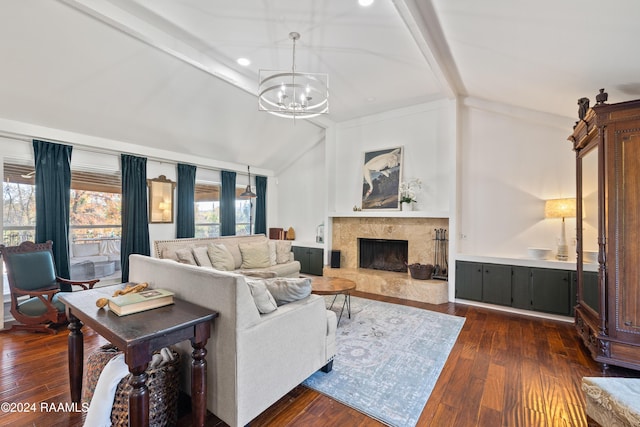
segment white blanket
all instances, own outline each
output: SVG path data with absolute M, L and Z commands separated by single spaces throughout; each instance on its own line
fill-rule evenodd
M 87 427 L 111 427 L 111 413 L 117 386 L 122 379 L 129 373 L 129 369 L 124 360 L 124 354 L 121 354 L 111 359 L 106 365 L 100 375 L 86 416 L 84 426 Z

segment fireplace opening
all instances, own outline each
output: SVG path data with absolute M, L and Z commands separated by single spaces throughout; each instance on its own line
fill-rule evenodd
M 398 272 L 407 272 L 408 248 L 408 241 L 404 240 L 374 239 L 359 238 L 359 267 L 362 268 L 382 270 Z

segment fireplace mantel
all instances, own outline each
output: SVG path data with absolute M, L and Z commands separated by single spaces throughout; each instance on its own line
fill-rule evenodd
M 360 217 L 365 218 L 445 218 L 449 218 L 448 212 L 442 211 L 410 211 L 378 210 L 366 210 L 364 211 L 331 212 L 327 214 L 331 218 L 356 218 Z

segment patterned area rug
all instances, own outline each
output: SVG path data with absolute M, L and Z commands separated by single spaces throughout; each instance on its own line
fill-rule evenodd
M 337 330 L 337 352 L 331 373 L 326 374 L 319 371 L 307 379 L 303 384 L 390 426 L 415 426 L 464 323 L 464 318 L 421 309 L 360 298 L 352 297 L 351 320 L 347 317 L 346 308 Z M 338 296 L 333 308 L 338 314 L 342 305 L 342 296 Z M 328 307 L 334 297 L 326 297 Z

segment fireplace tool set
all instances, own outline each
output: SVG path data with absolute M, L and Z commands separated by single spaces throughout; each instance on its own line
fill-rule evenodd
M 441 228 L 439 229 L 434 229 L 435 234 L 434 245 L 434 269 L 432 277 L 434 279 L 439 279 L 448 280 L 448 249 L 447 230 L 442 228 Z

